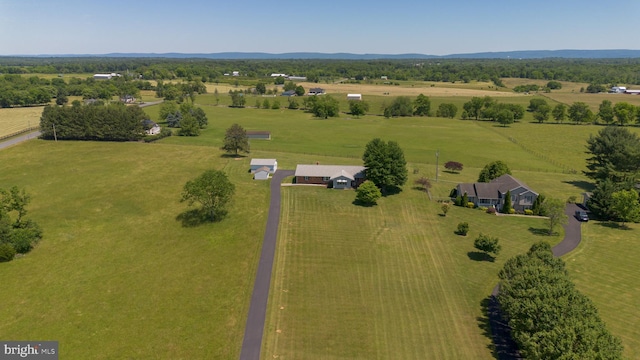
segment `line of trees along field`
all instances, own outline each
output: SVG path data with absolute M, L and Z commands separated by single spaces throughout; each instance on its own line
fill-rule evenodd
M 587 297 L 579 292 L 569 277 L 563 260 L 554 257 L 549 243 L 541 242 L 533 245 L 527 254 L 519 255 L 508 260 L 499 274 L 501 281 L 498 299 L 503 310 L 507 316 L 512 333 L 522 355 L 527 359 L 622 359 L 623 348 L 620 339 L 612 335 L 600 318 L 596 307 Z
M 356 80 L 379 79 L 384 75 L 389 80 L 417 80 L 451 82 L 456 81 L 493 81 L 499 84 L 499 78 L 520 78 L 580 82 L 595 84 L 640 84 L 640 59 L 536 59 L 518 60 L 496 59 L 427 59 L 377 60 L 256 60 L 172 59 L 160 58 L 49 58 L 4 57 L 0 59 L 0 73 L 8 74 L 46 73 L 51 74 L 117 72 L 141 74 L 144 80 L 156 80 L 180 78 L 191 80 L 203 80 L 213 82 L 234 71 L 239 71 L 243 76 L 254 78 L 268 76 L 272 73 L 284 73 L 292 75 L 306 76 L 309 81 L 316 82 L 328 79 L 351 78 Z
M 139 140 L 143 138 L 145 133 L 142 122 L 147 116 L 139 106 L 128 106 L 118 103 L 104 105 L 100 104 L 94 105 L 82 105 L 77 101 L 71 106 L 46 106 L 43 111 L 40 124 L 43 139 L 84 140 L 123 141 Z

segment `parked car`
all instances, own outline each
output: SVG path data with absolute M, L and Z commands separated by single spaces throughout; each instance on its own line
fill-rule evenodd
M 575 213 L 576 218 L 580 221 L 582 221 L 586 222 L 589 220 L 588 215 L 585 211 L 581 210 L 577 210 Z

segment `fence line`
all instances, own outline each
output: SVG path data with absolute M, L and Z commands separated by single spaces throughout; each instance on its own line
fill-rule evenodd
M 25 133 L 40 129 L 40 128 L 39 124 L 38 126 L 33 126 L 7 135 L 1 136 L 0 135 L 0 140 L 3 140 L 9 138 Z

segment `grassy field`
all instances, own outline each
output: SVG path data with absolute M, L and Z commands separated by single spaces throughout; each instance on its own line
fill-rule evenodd
M 0 138 L 9 135 L 14 134 L 32 127 L 38 126 L 40 122 L 40 117 L 44 107 L 24 107 L 22 108 L 0 108 Z
M 43 338 L 60 340 L 67 358 L 238 358 L 268 204 L 268 182 L 253 182 L 247 173 L 249 158 L 236 161 L 219 156 L 225 129 L 235 122 L 250 130 L 271 130 L 272 141 L 251 141 L 251 157 L 277 158 L 281 169 L 293 169 L 299 163 L 358 164 L 367 142 L 376 137 L 397 141 L 404 150 L 412 180 L 420 176 L 435 179 L 437 150 L 439 154 L 439 182 L 433 181 L 433 198 L 446 198 L 456 183 L 475 181 L 482 166 L 497 159 L 507 162 L 516 177 L 548 196 L 565 199 L 591 189 L 591 183 L 583 175 L 586 139 L 603 127 L 594 125 L 536 124 L 527 119 L 506 128 L 487 122 L 434 118 L 387 119 L 374 115 L 318 120 L 301 110 L 234 109 L 216 105 L 213 93 L 196 98 L 209 117 L 209 125 L 198 138 L 170 137 L 153 144 L 32 141 L 0 152 L 0 188 L 15 185 L 26 188 L 33 198 L 29 215 L 45 228 L 45 239 L 32 253 L 11 263 L 0 264 L 1 304 L 0 338 Z M 439 217 L 439 205 L 409 183 L 401 194 L 382 199 L 377 207 L 365 208 L 352 205 L 354 192 L 302 187 L 283 188 L 283 213 L 264 344 L 264 358 L 424 358 L 492 358 L 480 303 L 497 283 L 497 271 L 506 258 L 526 250 L 533 241 L 549 238 L 534 234 L 545 225 L 537 218 L 496 218 L 476 210 L 453 208 L 447 217 Z M 635 232 L 600 226 L 593 222 L 586 226 L 585 243 L 569 260 L 579 287 L 594 299 L 613 332 L 623 338 L 629 356 L 637 357 L 638 336 L 633 315 L 637 291 L 632 282 L 634 252 L 629 250 L 639 239 Z M 209 168 L 224 169 L 238 188 L 230 217 L 219 223 L 184 228 L 177 217 L 188 208 L 178 202 L 183 183 Z M 476 261 L 472 241 L 480 231 L 499 237 L 504 249 L 495 262 Z M 471 96 L 431 95 L 433 110 L 442 102 L 455 102 L 460 108 Z M 498 101 L 521 103 L 526 107 L 533 96 L 505 93 Z M 469 221 L 471 233 L 466 239 L 452 234 L 459 221 Z M 450 159 L 465 164 L 460 174 L 444 172 L 442 165 Z M 369 94 L 366 99 L 376 106 L 397 95 Z M 157 121 L 159 106 L 143 109 Z M 615 239 L 611 252 L 600 240 Z M 220 105 L 229 99 L 219 86 Z M 616 300 L 609 307 L 607 298 L 622 293 Z M 616 264 L 618 253 L 630 254 Z M 155 95 L 146 92 L 143 97 L 147 102 Z M 246 105 L 253 106 L 256 98 L 250 97 Z M 618 272 L 621 280 L 610 284 Z
M 222 158 L 216 149 L 193 146 L 177 146 L 165 144 L 71 142 L 50 142 L 35 140 L 0 152 L 0 188 L 16 185 L 26 188 L 33 200 L 28 215 L 44 228 L 44 238 L 39 246 L 26 256 L 0 265 L 0 304 L 0 339 L 50 339 L 60 341 L 61 359 L 161 358 L 182 359 L 232 359 L 238 357 L 265 223 L 268 198 L 268 182 L 252 182 L 246 171 L 249 160 L 234 161 Z M 211 168 L 224 169 L 236 185 L 237 191 L 229 217 L 222 222 L 184 228 L 178 217 L 189 208 L 178 200 L 184 182 Z
M 487 359 L 492 358 L 481 305 L 497 281 L 497 272 L 507 258 L 525 251 L 534 242 L 548 237 L 535 235 L 527 229 L 544 228 L 543 220 L 523 217 L 507 218 L 493 216 L 474 209 L 453 208 L 447 217 L 441 217 L 438 203 L 428 201 L 425 194 L 409 187 L 399 195 L 382 199 L 376 207 L 361 207 L 353 205 L 354 192 L 303 187 L 283 188 L 283 206 L 280 233 L 264 342 L 263 358 L 296 359 L 414 359 L 426 357 L 437 359 Z M 499 237 L 504 250 L 494 262 L 479 260 L 472 241 L 480 231 Z M 466 238 L 452 233 L 460 221 L 469 221 L 471 231 Z M 550 241 L 558 241 L 562 236 L 555 236 Z
M 640 296 L 640 289 L 637 279 L 638 259 L 640 255 L 640 225 L 631 223 L 629 230 L 621 229 L 614 224 L 591 221 L 582 227 L 583 240 L 578 249 L 565 257 L 571 277 L 576 284 L 578 289 L 588 296 L 595 304 L 610 330 L 622 339 L 625 350 L 625 356 L 629 359 L 640 359 L 640 320 L 637 307 Z

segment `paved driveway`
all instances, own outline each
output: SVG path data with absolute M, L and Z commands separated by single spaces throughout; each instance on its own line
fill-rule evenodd
M 241 360 L 260 360 L 260 355 L 271 277 L 278 231 L 281 205 L 281 193 L 280 189 L 282 180 L 286 177 L 294 175 L 294 170 L 277 170 L 271 180 L 270 188 L 271 193 L 268 217 L 263 242 L 260 259 L 258 267 L 246 324 L 244 337 L 240 357 Z

